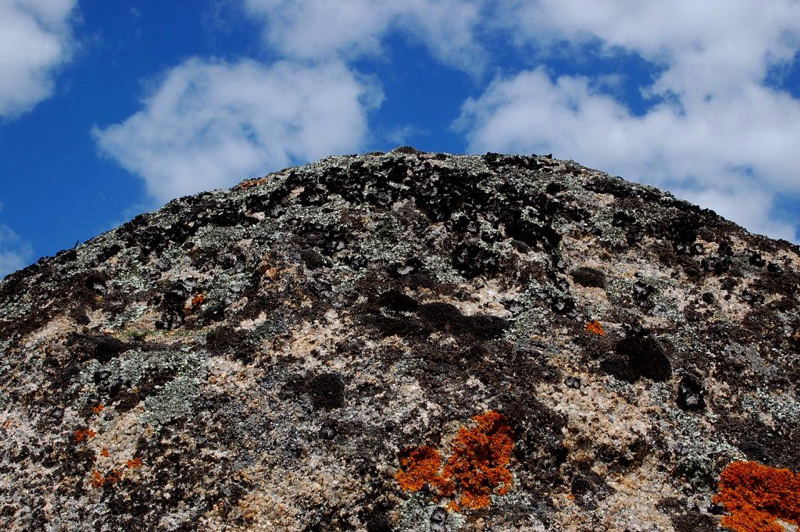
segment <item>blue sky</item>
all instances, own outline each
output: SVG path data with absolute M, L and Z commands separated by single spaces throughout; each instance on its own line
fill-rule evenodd
M 736 221 L 752 231 L 794 241 L 800 240 L 800 1 L 702 0 L 667 2 L 568 0 L 197 0 L 191 2 L 54 0 L 0 0 L 0 276 L 84 240 L 178 196 L 234 184 L 243 179 L 333 154 L 383 150 L 406 144 L 429 151 L 548 153 L 666 189 Z

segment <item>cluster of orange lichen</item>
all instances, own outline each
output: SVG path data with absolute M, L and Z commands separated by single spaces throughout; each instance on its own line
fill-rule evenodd
M 474 429 L 461 428 L 455 439 L 453 453 L 444 468 L 439 489 L 444 496 L 453 496 L 458 492 L 462 493 L 459 501 L 450 502 L 453 510 L 462 506 L 469 508 L 486 508 L 490 503 L 490 496 L 497 486 L 501 486 L 496 492 L 501 495 L 506 494 L 511 486 L 512 476 L 508 468 L 514 443 L 512 431 L 501 414 L 491 411 L 472 418 L 477 425 Z
M 97 488 L 101 487 L 106 484 L 114 485 L 122 479 L 122 473 L 117 470 L 112 470 L 105 475 L 96 470 L 92 471 L 92 477 L 90 481 L 91 487 Z
M 96 470 L 92 471 L 92 478 L 90 482 L 91 486 L 96 488 L 101 487 L 105 482 L 105 478 L 103 474 Z
M 92 487 L 98 488 L 108 484 L 112 485 L 122 480 L 123 476 L 123 472 L 117 469 L 113 469 L 104 475 L 100 472 L 96 470 L 92 471 L 89 482 Z M 74 438 L 75 442 L 84 442 L 98 435 L 93 429 L 78 429 L 74 431 Z M 137 469 L 141 468 L 143 464 L 140 458 L 136 457 L 127 461 L 126 467 L 130 469 Z M 99 452 L 100 456 L 107 458 L 111 456 L 108 448 L 104 447 Z M 100 412 L 105 408 L 101 403 L 91 409 L 96 413 Z
M 205 294 L 200 293 L 194 296 L 189 304 L 184 307 L 184 313 L 188 315 L 194 312 L 204 303 L 206 298 Z
M 592 320 L 586 324 L 585 330 L 593 334 L 598 334 L 596 335 L 605 336 L 605 332 L 600 322 L 596 320 Z
M 405 491 L 418 491 L 423 488 L 426 484 L 434 484 L 438 479 L 441 466 L 441 456 L 439 451 L 429 446 L 422 446 L 411 450 L 404 456 L 400 458 L 400 463 L 403 470 L 398 471 L 396 475 L 396 480 Z
M 452 454 L 443 467 L 439 451 L 429 446 L 423 446 L 408 450 L 400 460 L 402 469 L 397 472 L 395 477 L 402 489 L 409 491 L 418 491 L 428 484 L 439 497 L 452 499 L 448 505 L 451 510 L 458 510 L 462 508 L 477 509 L 489 507 L 491 493 L 506 494 L 511 489 L 512 475 L 508 468 L 514 444 L 511 430 L 502 414 L 492 411 L 473 416 L 474 428 L 461 427 L 454 439 Z
M 74 438 L 75 442 L 81 442 L 93 438 L 97 435 L 96 432 L 91 429 L 78 429 L 74 431 Z
M 122 480 L 123 476 L 123 472 L 117 469 L 113 469 L 104 475 L 100 472 L 96 470 L 92 471 L 90 482 L 90 485 L 95 488 L 99 488 L 106 484 L 113 485 Z M 142 467 L 142 460 L 137 457 L 127 461 L 126 467 L 130 469 L 138 469 Z M 108 456 L 106 453 L 104 456 Z
M 247 189 L 255 186 L 260 185 L 268 181 L 268 178 L 258 178 L 254 179 L 246 180 L 240 183 L 236 188 L 239 189 Z
M 721 525 L 738 532 L 751 531 L 782 532 L 786 529 L 778 523 L 777 519 L 792 525 L 800 525 L 800 473 L 794 473 L 787 469 L 777 469 L 755 462 L 743 461 L 730 463 L 721 473 L 719 483 L 719 494 L 715 496 L 714 501 L 722 504 L 730 514 L 722 519 Z
M 107 484 L 113 485 L 122 480 L 123 476 L 123 472 L 117 469 L 113 469 L 104 475 L 100 472 L 96 470 L 92 471 L 89 482 L 92 487 L 99 488 Z M 74 442 L 84 442 L 98 435 L 93 429 L 78 429 L 74 431 Z M 130 469 L 137 469 L 141 468 L 143 464 L 140 458 L 136 457 L 127 461 L 126 467 Z M 105 409 L 105 405 L 99 404 L 91 409 L 97 415 Z M 108 448 L 104 447 L 99 452 L 100 456 L 107 458 L 111 456 Z

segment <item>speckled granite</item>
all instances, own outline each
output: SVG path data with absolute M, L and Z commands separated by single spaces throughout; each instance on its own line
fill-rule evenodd
M 452 156 L 401 148 L 385 154 L 334 157 L 218 191 L 177 199 L 163 208 L 9 276 L 0 285 L 0 519 L 10 530 L 680 530 L 717 530 L 723 509 L 711 503 L 720 471 L 732 460 L 752 459 L 774 467 L 800 468 L 800 309 L 800 254 L 797 246 L 749 234 L 729 221 L 657 190 L 550 157 Z M 480 460 L 499 462 L 485 475 L 471 486 Z M 484 490 L 485 498 L 467 498 L 469 490 Z M 497 425 L 484 431 L 481 418 Z

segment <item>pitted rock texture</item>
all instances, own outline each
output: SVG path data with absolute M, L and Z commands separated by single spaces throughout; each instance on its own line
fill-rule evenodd
M 244 182 L 234 188 L 186 197 L 7 277 L 0 286 L 0 519 L 11 530 L 673 530 L 716 530 L 724 510 L 712 503 L 720 471 L 731 461 L 749 459 L 773 466 L 800 470 L 800 254 L 796 245 L 752 235 L 723 218 L 661 192 L 548 156 L 450 156 L 400 148 L 388 153 L 335 157 Z M 490 460 L 479 446 L 454 452 L 454 442 L 484 412 L 497 412 L 514 440 L 507 468 L 513 478 L 478 508 L 453 504 L 428 485 L 406 491 L 398 480 L 402 457 L 425 445 L 447 457 L 459 452 Z M 469 480 L 469 463 L 458 474 Z

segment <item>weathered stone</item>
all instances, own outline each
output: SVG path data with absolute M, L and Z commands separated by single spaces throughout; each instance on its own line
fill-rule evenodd
M 800 257 L 797 246 L 752 235 L 712 213 L 653 189 L 547 156 L 429 154 L 406 147 L 386 153 L 335 157 L 242 183 L 232 189 L 189 196 L 4 278 L 0 287 L 0 520 L 10 530 L 447 530 L 713 530 L 724 511 L 710 504 L 719 472 L 732 460 L 752 459 L 774 467 L 800 468 L 800 304 Z

